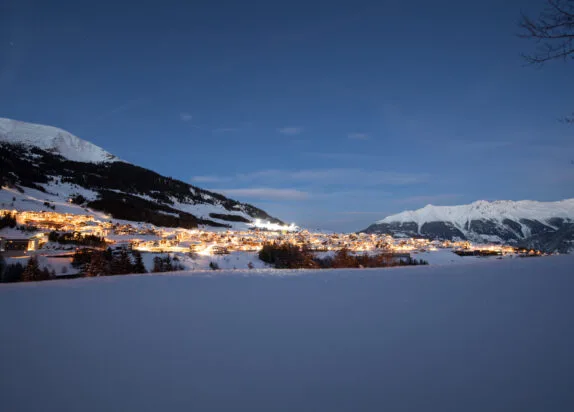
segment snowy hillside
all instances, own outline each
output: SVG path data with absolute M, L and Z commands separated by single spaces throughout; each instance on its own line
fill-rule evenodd
M 91 143 L 81 139 L 61 129 L 54 127 L 18 121 L 4 118 L 0 118 L 0 142 L 5 142 L 15 144 L 21 144 L 36 147 L 50 152 L 59 154 L 65 158 L 73 161 L 84 162 L 107 162 L 120 160 L 117 157 L 107 152 L 101 148 Z
M 519 201 L 478 201 L 468 205 L 450 206 L 438 206 L 428 205 L 416 211 L 407 211 L 384 218 L 363 231 L 370 233 L 389 233 L 394 235 L 419 236 L 447 239 L 466 239 L 480 241 L 508 243 L 516 244 L 534 242 L 531 246 L 536 246 L 548 251 L 570 251 L 574 246 L 574 198 L 555 202 Z
M 0 118 L 0 209 L 39 210 L 81 214 L 103 212 L 106 216 L 127 221 L 152 223 L 157 226 L 191 228 L 200 227 L 244 229 L 257 219 L 277 223 L 283 223 L 250 204 L 238 202 L 221 195 L 125 162 L 90 143 L 54 127 L 37 125 Z

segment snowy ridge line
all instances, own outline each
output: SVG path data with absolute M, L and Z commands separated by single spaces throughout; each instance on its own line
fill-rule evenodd
M 521 219 L 544 220 L 555 218 L 562 218 L 574 220 L 574 198 L 553 202 L 543 202 L 526 200 L 520 201 L 497 201 L 491 202 L 480 200 L 467 205 L 449 206 L 438 206 L 428 205 L 423 208 L 412 211 L 405 211 L 385 218 L 376 222 L 376 224 L 389 223 L 399 223 L 414 222 L 421 226 L 425 223 L 443 221 L 451 222 L 461 227 L 468 221 L 481 219 L 501 221 L 505 219 L 517 220 Z
M 4 118 L 0 118 L 0 142 L 4 142 L 32 146 L 45 150 L 59 154 L 68 159 L 73 161 L 95 163 L 120 161 L 120 159 L 101 148 L 70 133 L 60 128 L 30 123 Z

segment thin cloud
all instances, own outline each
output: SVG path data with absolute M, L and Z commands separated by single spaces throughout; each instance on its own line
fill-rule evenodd
M 462 197 L 462 195 L 458 194 L 440 194 L 436 195 L 432 195 L 412 196 L 404 198 L 395 199 L 393 203 L 400 204 L 407 204 L 409 205 L 414 204 L 418 204 L 422 205 L 442 203 L 447 202 L 451 202 Z
M 206 175 L 204 176 L 193 176 L 191 180 L 195 182 L 202 183 L 210 183 L 223 182 L 233 180 L 232 178 L 228 177 L 214 176 Z
M 184 122 L 188 122 L 192 120 L 193 118 L 194 117 L 190 114 L 185 112 L 181 112 L 183 113 L 180 113 L 180 119 Z
M 326 159 L 339 160 L 368 160 L 379 159 L 384 156 L 380 154 L 371 154 L 349 153 L 344 153 L 322 152 L 304 152 L 300 154 L 302 156 L 320 158 Z
M 134 108 L 146 103 L 149 100 L 142 98 L 138 99 L 131 100 L 109 111 L 110 114 L 115 114 L 127 111 Z
M 356 133 L 350 133 L 348 134 L 348 138 L 354 140 L 369 140 L 370 138 L 369 134 L 364 133 L 360 133 L 354 132 Z
M 116 107 L 115 107 L 99 116 L 96 120 L 103 119 L 120 114 L 121 113 L 129 111 L 146 104 L 150 102 L 150 100 L 146 98 L 141 98 L 137 99 L 130 100 Z
M 373 215 L 380 216 L 384 215 L 384 213 L 379 211 L 378 212 L 360 211 L 342 211 L 344 212 L 339 212 L 336 214 L 347 215 Z
M 301 134 L 303 129 L 301 127 L 297 127 L 292 126 L 288 127 L 285 127 L 277 129 L 278 132 L 284 135 L 297 135 Z
M 229 127 L 227 128 L 217 128 L 212 131 L 214 134 L 218 134 L 231 133 L 239 131 L 239 128 L 235 128 Z
M 431 175 L 424 173 L 408 173 L 391 171 L 368 170 L 356 168 L 336 168 L 332 169 L 312 169 L 295 171 L 287 170 L 270 169 L 228 176 L 195 176 L 192 180 L 198 182 L 257 182 L 265 184 L 271 183 L 272 184 L 288 182 L 295 182 L 301 184 L 351 184 L 355 186 L 400 185 L 408 185 L 420 183 L 428 181 Z
M 514 144 L 510 141 L 498 141 L 494 140 L 490 141 L 476 140 L 450 140 L 450 147 L 458 151 L 472 151 L 493 150 L 506 148 Z
M 428 180 L 429 174 L 406 173 L 390 171 L 375 171 L 360 169 L 313 169 L 311 170 L 304 170 L 291 173 L 291 177 L 297 180 L 321 182 L 346 183 L 353 183 L 357 185 L 378 185 L 382 184 L 395 185 L 404 185 L 420 183 Z
M 235 197 L 239 197 L 264 200 L 304 200 L 310 197 L 309 193 L 307 192 L 295 189 L 270 188 L 266 187 L 262 187 L 260 188 L 251 188 L 229 189 L 214 189 L 213 191 L 222 193 L 228 196 Z

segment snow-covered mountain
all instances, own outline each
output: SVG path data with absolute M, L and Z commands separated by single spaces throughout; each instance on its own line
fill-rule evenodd
M 97 146 L 58 128 L 0 118 L 0 209 L 35 210 L 52 210 L 70 213 L 100 212 L 117 219 L 151 223 L 160 226 L 193 228 L 200 226 L 230 228 L 242 228 L 256 219 L 266 220 L 275 223 L 283 223 L 258 208 L 159 174 L 147 169 L 127 163 Z
M 94 163 L 101 162 L 120 161 L 118 158 L 99 147 L 87 141 L 81 139 L 61 129 L 54 127 L 30 123 L 4 118 L 0 118 L 0 142 L 22 144 L 38 148 L 56 154 L 58 154 L 69 160 L 80 162 L 90 162 Z
M 387 233 L 400 236 L 421 236 L 439 239 L 466 239 L 476 241 L 522 244 L 546 250 L 565 252 L 574 249 L 574 198 L 555 202 L 519 201 L 498 201 L 490 202 L 481 200 L 468 205 L 448 206 L 438 206 L 428 205 L 418 210 L 401 212 L 378 221 L 363 231 L 369 233 Z

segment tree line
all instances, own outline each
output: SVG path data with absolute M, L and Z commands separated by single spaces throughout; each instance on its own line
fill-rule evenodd
M 62 244 L 73 244 L 94 247 L 105 247 L 106 243 L 104 238 L 94 235 L 83 235 L 78 232 L 63 232 L 51 231 L 48 235 L 48 239 L 50 242 L 54 242 Z
M 133 259 L 125 248 L 114 254 L 110 247 L 104 250 L 86 249 L 78 249 L 74 254 L 72 261 L 72 266 L 78 270 L 81 276 L 89 277 L 119 275 L 147 273 L 141 253 L 138 251 L 132 251 Z
M 420 259 L 414 259 L 410 257 L 411 256 L 398 259 L 388 253 L 366 254 L 354 254 L 347 248 L 343 248 L 339 250 L 332 256 L 321 258 L 317 257 L 310 249 L 307 245 L 301 246 L 268 242 L 264 244 L 259 254 L 259 259 L 273 266 L 278 269 L 318 269 L 341 268 L 369 268 L 399 266 L 416 265 L 428 265 L 427 261 Z
M 31 256 L 26 265 L 20 263 L 16 263 L 7 265 L 3 257 L 0 255 L 0 282 L 5 283 L 48 280 L 56 278 L 56 274 L 54 270 L 50 270 L 46 267 L 40 268 L 37 256 Z
M 67 274 L 67 267 L 62 267 L 61 278 L 69 278 L 123 275 L 148 273 L 141 254 L 138 250 L 129 252 L 125 248 L 115 252 L 110 248 L 102 250 L 98 249 L 82 248 L 75 251 L 71 264 L 79 273 L 73 274 Z M 41 268 L 37 256 L 31 256 L 26 264 L 19 263 L 7 264 L 4 258 L 0 254 L 0 283 L 6 283 L 50 280 L 58 278 L 54 269 Z M 154 256 L 151 272 L 169 272 L 186 270 L 177 256 Z

